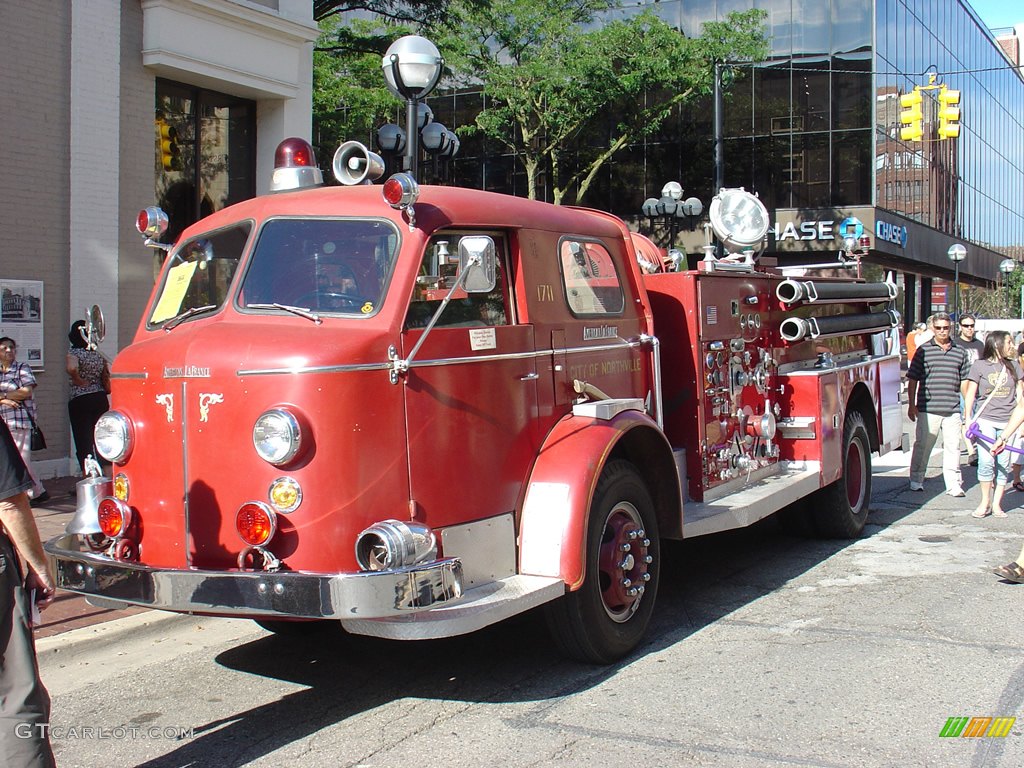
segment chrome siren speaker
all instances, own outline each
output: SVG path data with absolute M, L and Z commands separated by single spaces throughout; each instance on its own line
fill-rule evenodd
M 365 183 L 372 183 L 383 175 L 385 168 L 383 159 L 378 155 L 370 151 L 362 143 L 355 141 L 348 141 L 341 145 L 335 153 L 332 164 L 334 176 L 343 185 L 355 185 Z

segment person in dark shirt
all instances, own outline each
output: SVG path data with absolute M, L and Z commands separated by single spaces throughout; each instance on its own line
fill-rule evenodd
M 53 768 L 54 759 L 48 738 L 50 698 L 39 677 L 32 632 L 32 602 L 38 608 L 45 607 L 53 599 L 55 588 L 26 492 L 33 487 L 33 482 L 8 428 L 0 423 L 0 764 L 5 768 Z
M 969 361 L 972 365 L 984 355 L 984 343 L 976 337 L 976 319 L 971 313 L 963 313 L 958 321 L 959 331 L 953 340 L 954 344 L 963 348 L 968 351 Z M 970 465 L 977 466 L 978 462 L 978 454 L 974 445 L 969 441 L 965 441 Z M 967 424 L 974 418 L 972 413 L 963 413 L 963 424 Z
M 916 491 L 923 491 L 928 460 L 940 432 L 943 438 L 943 476 L 947 494 L 958 497 L 964 496 L 960 470 L 960 442 L 962 435 L 961 398 L 970 367 L 967 351 L 951 342 L 952 321 L 948 313 L 936 313 L 933 317 L 934 338 L 918 347 L 908 369 L 908 418 L 917 424 L 910 469 L 910 489 Z

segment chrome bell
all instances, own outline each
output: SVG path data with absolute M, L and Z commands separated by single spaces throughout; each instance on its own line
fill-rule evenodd
M 76 492 L 77 504 L 74 516 L 67 525 L 65 532 L 69 534 L 89 534 L 102 533 L 98 521 L 98 505 L 102 498 L 113 495 L 113 483 L 111 478 L 102 476 L 90 476 L 76 483 Z

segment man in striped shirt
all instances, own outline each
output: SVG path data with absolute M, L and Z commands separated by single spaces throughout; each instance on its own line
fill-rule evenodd
M 943 440 L 943 476 L 947 495 L 964 497 L 959 463 L 962 420 L 960 410 L 960 398 L 970 367 L 968 351 L 951 343 L 952 320 L 947 313 L 936 313 L 933 317 L 934 338 L 918 347 L 908 369 L 908 418 L 916 424 L 916 435 L 912 453 L 910 472 L 910 489 L 922 492 L 929 457 L 941 430 Z

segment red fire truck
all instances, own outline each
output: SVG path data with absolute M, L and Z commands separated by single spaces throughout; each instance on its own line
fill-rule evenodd
M 65 534 L 46 543 L 61 586 L 95 602 L 254 619 L 272 632 L 300 632 L 331 620 L 350 633 L 402 639 L 453 637 L 543 605 L 557 647 L 574 658 L 607 664 L 639 644 L 653 611 L 661 567 L 660 541 L 738 529 L 779 511 L 785 524 L 823 537 L 857 537 L 865 523 L 871 491 L 871 455 L 903 446 L 892 283 L 788 274 L 754 258 L 769 217 L 754 195 L 725 189 L 709 207 L 722 248 L 708 247 L 696 270 L 670 261 L 613 215 L 467 189 L 417 185 L 408 174 L 394 174 L 382 187 L 367 183 L 381 171 L 379 158 L 350 141 L 334 156 L 339 185 L 324 186 L 308 144 L 290 139 L 279 148 L 272 193 L 219 210 L 185 230 L 169 253 L 136 336 L 112 364 L 112 407 L 95 428 L 98 451 L 113 464 L 111 476 L 82 480 L 78 513 Z M 148 208 L 138 222 L 152 242 L 166 227 L 166 217 Z M 824 266 L 849 274 L 842 256 Z

